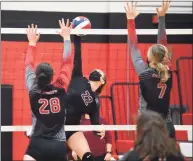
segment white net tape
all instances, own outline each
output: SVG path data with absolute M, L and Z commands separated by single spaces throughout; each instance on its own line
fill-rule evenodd
M 71 126 L 67 125 L 69 126 L 65 126 L 65 131 L 90 131 L 99 130 L 103 129 L 107 131 L 127 131 L 136 130 L 136 125 L 73 125 Z M 26 131 L 30 130 L 31 126 L 1 126 L 1 131 L 4 132 L 19 132 Z M 175 125 L 175 129 L 179 131 L 191 131 L 192 133 L 192 125 Z
M 79 35 L 83 34 L 84 35 L 127 35 L 128 33 L 127 29 L 72 29 L 71 32 L 71 34 L 75 34 Z M 192 29 L 166 29 L 167 36 L 168 35 L 192 35 Z M 1 28 L 1 34 L 26 34 L 26 28 Z M 136 29 L 137 36 L 138 35 L 157 35 L 158 31 L 158 29 Z M 44 28 L 39 28 L 38 31 L 39 32 L 42 34 L 50 34 L 55 35 L 58 33 L 55 31 L 59 31 L 59 29 L 57 28 L 48 28 L 50 29 Z

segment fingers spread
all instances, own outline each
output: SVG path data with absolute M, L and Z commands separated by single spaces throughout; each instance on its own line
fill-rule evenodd
M 65 23 L 63 17 L 62 20 L 62 26 L 65 26 Z
M 159 8 L 156 8 L 156 11 L 158 15 L 159 13 Z
M 128 11 L 126 6 L 124 6 L 125 11 L 127 14 Z
M 132 2 L 130 2 L 128 3 L 129 7 L 129 12 L 132 12 Z
M 67 19 L 66 27 L 69 27 L 69 19 Z
M 61 20 L 59 20 L 59 24 L 60 28 L 62 28 L 62 24 Z
M 70 29 L 72 29 L 72 27 L 73 23 L 71 21 L 70 23 Z
M 35 32 L 36 34 L 37 30 L 37 25 L 35 25 L 34 33 Z
M 133 11 L 135 11 L 137 2 L 133 2 Z

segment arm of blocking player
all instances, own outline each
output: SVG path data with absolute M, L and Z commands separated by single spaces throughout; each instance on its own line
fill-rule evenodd
M 148 66 L 147 65 L 144 61 L 141 55 L 140 51 L 138 47 L 138 41 L 136 33 L 135 24 L 135 23 L 134 19 L 129 19 L 128 22 L 128 43 L 130 51 L 132 62 L 137 73 L 139 75 L 145 71 Z
M 166 28 L 165 20 L 165 16 L 170 6 L 171 1 L 169 0 L 168 1 L 164 1 L 162 2 L 162 6 L 160 8 L 156 8 L 156 11 L 159 18 L 158 30 L 157 43 L 167 46 L 168 50 L 168 57 L 171 62 L 172 56 L 172 49 L 169 45 L 168 47 L 167 41 Z
M 69 84 L 71 78 L 72 68 L 72 64 L 71 47 L 71 41 L 70 39 L 68 40 L 64 40 L 64 42 L 63 57 L 62 62 L 59 75 L 55 83 L 54 82 L 54 86 L 61 88 L 65 88 L 67 91 L 67 88 Z
M 165 45 L 167 45 L 167 38 L 166 34 L 165 21 L 165 16 L 159 16 L 158 32 L 157 41 L 157 43 Z
M 74 62 L 72 74 L 72 78 L 75 77 L 79 76 L 82 77 L 83 75 L 82 70 L 82 66 L 81 51 L 81 38 L 80 36 L 76 36 L 75 34 L 74 39 L 74 48 L 75 52 L 74 57 Z
M 32 89 L 33 85 L 34 84 L 36 75 L 34 71 L 34 56 L 36 52 L 36 48 L 35 45 L 29 45 L 28 48 L 26 57 L 25 62 L 25 78 L 26 86 L 29 93 Z

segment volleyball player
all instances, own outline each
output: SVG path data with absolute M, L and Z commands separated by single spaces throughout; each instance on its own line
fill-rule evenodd
M 83 77 L 82 69 L 81 50 L 81 37 L 79 36 L 74 36 L 74 45 L 75 49 L 74 62 L 71 81 L 69 85 L 68 92 L 68 105 L 67 114 L 66 125 L 80 125 L 81 116 L 84 114 L 89 114 L 92 126 L 93 125 L 99 125 L 99 100 L 98 96 L 101 92 L 106 83 L 106 77 L 103 71 L 96 69 L 90 73 L 89 77 L 89 81 L 87 78 Z M 68 146 L 84 161 L 92 161 L 93 159 L 88 143 L 83 133 L 81 132 L 75 131 L 67 131 L 66 134 Z M 100 133 L 95 132 L 96 135 L 100 135 L 104 136 L 104 132 L 101 131 Z
M 55 82 L 51 84 L 53 77 L 53 69 L 51 65 L 47 63 L 40 63 L 34 71 L 34 60 L 36 49 L 36 44 L 40 36 L 41 35 L 37 35 L 37 25 L 28 26 L 27 33 L 29 44 L 25 64 L 25 72 L 26 84 L 30 98 L 30 102 L 32 114 L 32 130 L 30 136 L 30 142 L 24 156 L 24 160 L 28 160 L 47 161 L 54 161 L 52 160 L 62 161 L 66 160 L 65 134 L 64 130 L 66 107 L 65 101 L 66 93 L 65 89 L 70 81 L 71 75 L 71 70 L 72 65 L 71 61 L 71 50 L 70 31 L 69 20 L 67 20 L 66 26 L 64 20 L 63 18 L 59 23 L 61 28 L 61 32 L 59 34 L 63 37 L 64 41 L 64 50 L 62 62 L 59 75 Z
M 164 45 L 160 44 L 155 44 L 150 47 L 147 54 L 148 64 L 145 63 L 142 58 L 139 50 L 137 44 L 138 42 L 135 29 L 135 23 L 134 19 L 140 14 L 135 10 L 135 3 L 128 3 L 125 8 L 128 21 L 128 40 L 131 57 L 134 67 L 136 71 L 139 76 L 139 81 L 142 99 L 144 99 L 146 103 L 146 108 L 150 110 L 155 111 L 162 115 L 163 118 L 167 120 L 167 125 L 170 135 L 170 137 L 175 138 L 175 130 L 171 119 L 169 106 L 170 100 L 170 94 L 172 86 L 172 74 L 170 70 L 169 55 L 168 49 Z M 170 4 L 169 0 L 162 2 L 162 7 L 156 10 L 159 17 L 159 26 L 158 41 L 159 43 L 166 42 L 165 25 L 165 15 L 168 9 Z

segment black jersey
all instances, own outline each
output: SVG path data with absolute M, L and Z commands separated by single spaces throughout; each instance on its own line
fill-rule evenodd
M 65 49 L 63 55 L 63 59 L 61 67 L 59 76 L 54 83 L 47 86 L 44 89 L 40 90 L 36 82 L 36 75 L 34 69 L 34 60 L 36 49 L 35 47 L 29 45 L 28 49 L 25 64 L 26 64 L 25 69 L 26 84 L 30 98 L 30 102 L 32 114 L 32 127 L 30 136 L 34 136 L 44 138 L 62 141 L 66 140 L 65 139 L 65 132 L 64 130 L 66 105 L 65 104 L 66 92 L 66 88 L 70 82 L 71 74 L 71 64 L 72 66 L 70 53 L 71 51 L 71 41 L 64 41 Z
M 31 136 L 37 136 L 50 139 L 55 139 L 60 138 L 61 140 L 65 139 L 64 130 L 63 125 L 64 127 L 65 119 L 65 96 L 66 92 L 65 92 L 64 88 L 59 88 L 55 87 L 52 85 L 47 86 L 45 90 L 40 90 L 37 85 L 34 85 L 32 90 L 29 92 L 31 109 L 33 114 L 33 122 L 36 124 L 33 124 L 32 132 Z
M 170 71 L 170 77 L 167 82 L 163 83 L 160 82 L 160 78 L 158 73 L 155 69 L 149 68 L 144 72 L 139 75 L 140 83 L 139 81 L 140 85 L 141 92 L 143 96 L 143 97 L 147 104 L 147 109 L 152 110 L 158 112 L 163 115 L 164 118 L 166 118 L 168 114 L 169 110 L 170 98 L 170 94 L 172 86 L 172 75 Z
M 74 124 L 73 122 L 73 117 L 75 119 L 80 119 L 76 122 L 80 123 L 81 115 L 84 114 L 89 114 L 92 125 L 99 125 L 99 100 L 97 95 L 92 91 L 91 86 L 88 80 L 84 76 L 83 78 L 82 69 L 81 50 L 81 41 L 79 36 L 75 36 L 74 40 L 75 42 L 75 47 L 74 66 L 72 72 L 72 76 L 71 81 L 68 88 L 67 97 L 68 103 L 67 116 L 67 124 Z M 69 118 L 68 116 L 69 114 L 70 116 Z M 68 120 L 72 120 L 72 121 L 70 121 Z

